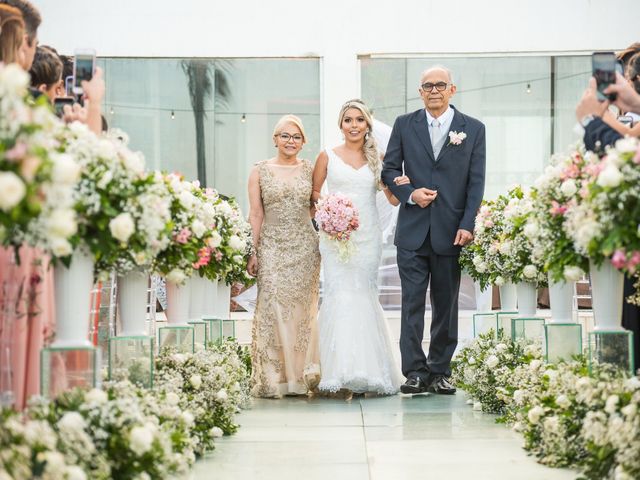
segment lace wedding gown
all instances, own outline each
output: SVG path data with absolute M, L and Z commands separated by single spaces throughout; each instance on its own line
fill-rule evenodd
M 347 164 L 331 149 L 327 149 L 328 160 L 327 175 L 328 193 L 342 193 L 350 198 L 359 212 L 360 227 L 351 237 L 356 249 L 346 264 L 340 260 L 335 245 L 321 234 L 320 249 L 324 279 L 324 293 L 318 321 L 320 348 L 321 374 L 320 390 L 335 392 L 343 388 L 357 393 L 372 392 L 383 394 L 395 394 L 403 380 L 394 358 L 388 328 L 378 297 L 377 277 L 382 250 L 382 235 L 376 204 L 376 179 L 367 164 L 357 170 Z

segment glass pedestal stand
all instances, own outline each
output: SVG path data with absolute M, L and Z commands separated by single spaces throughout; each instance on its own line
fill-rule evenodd
M 236 327 L 234 319 L 223 319 L 204 316 L 203 320 L 208 323 L 208 343 L 221 343 L 224 339 L 231 338 L 235 338 L 236 334 Z
M 60 394 L 75 387 L 90 388 L 98 387 L 100 383 L 99 374 L 101 366 L 99 348 L 88 346 L 90 347 L 49 347 L 41 349 L 40 358 L 41 380 L 41 395 L 50 398 L 55 398 Z
M 582 354 L 582 325 L 578 323 L 549 323 L 544 326 L 545 332 L 545 346 L 544 350 L 545 360 L 548 363 L 556 363 L 562 360 L 568 361 L 574 356 Z
M 522 317 L 516 316 L 511 319 L 511 338 L 513 341 L 520 340 L 526 340 L 538 343 L 542 346 L 544 334 L 545 319 L 540 317 Z
M 195 346 L 195 330 L 193 326 L 189 325 L 173 325 L 171 326 L 160 327 L 158 330 L 158 347 L 159 351 L 166 347 L 170 347 L 175 348 L 176 351 L 182 353 L 193 353 Z
M 504 338 L 512 338 L 511 329 L 511 319 L 518 315 L 518 311 L 500 311 L 496 313 L 496 323 L 498 330 L 502 330 Z
M 633 332 L 625 330 L 602 330 L 589 332 L 589 346 L 588 350 L 589 370 L 591 373 L 597 364 L 608 364 L 616 366 L 628 372 L 633 375 L 634 365 Z
M 108 370 L 109 380 L 119 380 L 126 379 L 142 387 L 149 388 L 153 387 L 154 369 L 154 337 L 150 336 L 118 336 L 109 338 L 109 344 L 108 348 L 109 352 L 109 366 Z
M 499 328 L 497 318 L 497 314 L 494 312 L 488 312 L 484 313 L 477 313 L 473 314 L 473 337 L 476 338 L 481 334 L 485 334 L 492 330 L 494 331 L 494 335 L 497 337 L 498 332 Z
M 196 349 L 204 349 L 208 343 L 209 335 L 209 326 L 207 322 L 199 320 L 191 320 L 186 323 L 194 328 L 194 340 Z

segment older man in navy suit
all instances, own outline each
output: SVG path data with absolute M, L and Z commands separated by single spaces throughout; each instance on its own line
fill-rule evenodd
M 398 117 L 395 122 L 384 160 L 382 180 L 401 202 L 395 239 L 402 292 L 401 336 L 400 343 L 403 373 L 408 380 L 401 388 L 402 393 L 421 393 L 426 391 L 443 394 L 453 394 L 456 390 L 449 382 L 451 360 L 458 341 L 458 299 L 461 273 L 458 261 L 461 247 L 472 241 L 475 216 L 483 197 L 485 178 L 485 127 L 481 122 L 462 113 L 448 103 L 457 91 L 450 71 L 443 67 L 433 67 L 422 73 L 419 90 L 426 108 Z M 426 357 L 422 347 L 426 293 L 429 283 L 432 312 L 429 353 Z M 395 185 L 394 179 L 405 174 L 411 179 L 411 185 Z

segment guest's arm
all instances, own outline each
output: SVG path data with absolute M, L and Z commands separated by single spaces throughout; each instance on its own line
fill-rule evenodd
M 584 139 L 585 147 L 589 150 L 595 152 L 604 151 L 605 146 L 613 145 L 618 139 L 622 138 L 622 135 L 608 125 L 600 118 L 594 118 L 585 127 Z
M 250 258 L 247 265 L 247 271 L 251 276 L 256 276 L 258 272 L 257 251 L 259 244 L 260 233 L 264 218 L 264 210 L 262 201 L 258 167 L 254 166 L 249 175 L 248 188 L 250 210 L 249 213 L 249 221 L 252 231 L 253 247 L 253 254 Z
M 623 136 L 627 136 L 640 137 L 640 123 L 632 127 L 621 122 L 609 111 L 606 111 L 602 118 L 605 123 L 612 128 L 617 132 Z

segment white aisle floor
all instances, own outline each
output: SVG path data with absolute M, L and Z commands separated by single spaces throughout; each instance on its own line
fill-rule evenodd
M 547 468 L 538 464 L 521 448 L 522 438 L 504 425 L 496 424 L 494 416 L 473 411 L 465 402 L 465 395 L 459 391 L 455 396 L 422 395 L 369 398 L 356 398 L 349 402 L 343 400 L 322 398 L 287 398 L 280 400 L 255 399 L 253 408 L 238 415 L 237 420 L 241 425 L 238 434 L 220 439 L 215 450 L 196 463 L 192 478 L 199 479 L 356 480 L 448 479 L 501 480 L 553 480 L 576 479 L 577 473 L 573 471 Z

